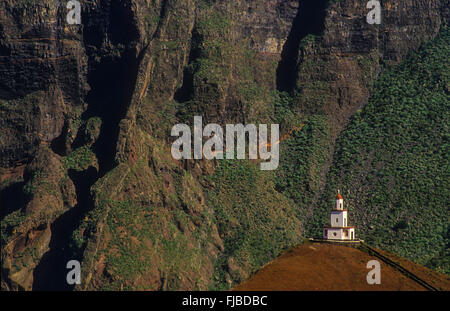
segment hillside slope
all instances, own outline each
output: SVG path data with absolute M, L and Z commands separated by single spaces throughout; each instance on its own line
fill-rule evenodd
M 342 189 L 346 206 L 350 209 L 351 221 L 358 229 L 359 237 L 375 246 L 436 269 L 446 274 L 450 273 L 448 255 L 450 233 L 448 208 L 450 183 L 449 173 L 450 75 L 450 32 L 448 27 L 444 27 L 438 37 L 421 48 L 418 53 L 412 53 L 405 62 L 384 72 L 373 86 L 373 93 L 367 105 L 354 116 L 337 141 L 332 167 L 327 178 L 327 187 L 319 207 L 316 211 L 316 219 L 321 224 L 326 224 L 328 220 L 328 212 L 335 189 Z M 311 234 L 319 232 L 310 228 Z
M 279 257 L 265 266 L 250 278 L 233 289 L 239 291 L 278 291 L 282 290 L 293 291 L 301 290 L 308 291 L 314 290 L 349 291 L 355 291 L 360 290 L 421 291 L 426 289 L 390 266 L 379 260 L 381 267 L 381 284 L 369 285 L 365 279 L 370 270 L 366 268 L 367 262 L 378 259 L 356 248 L 339 245 L 308 242 L 288 250 Z M 424 267 L 403 259 L 401 263 L 403 267 L 411 271 L 428 283 L 441 290 L 450 290 L 450 278 Z M 391 257 L 389 253 L 383 254 Z

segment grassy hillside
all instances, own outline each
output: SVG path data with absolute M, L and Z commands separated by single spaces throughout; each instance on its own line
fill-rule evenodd
M 237 161 L 227 160 L 220 163 L 213 176 L 207 178 L 213 187 L 208 193 L 208 202 L 215 212 L 215 217 L 219 233 L 224 242 L 225 251 L 219 257 L 215 267 L 214 282 L 213 289 L 227 289 L 231 282 L 239 282 L 248 277 L 248 273 L 251 273 L 279 254 L 284 249 L 300 242 L 303 226 L 295 215 L 295 205 L 275 190 L 272 174 L 259 170 L 259 165 L 245 161 Z M 225 270 L 229 273 L 228 279 Z
M 320 206 L 315 215 L 316 222 L 328 223 L 328 214 L 336 189 L 341 189 L 345 202 L 350 210 L 350 221 L 358 227 L 357 234 L 369 243 L 446 273 L 450 273 L 450 266 L 448 261 L 449 235 L 449 136 L 450 107 L 449 100 L 450 50 L 449 44 L 450 36 L 448 27 L 444 27 L 439 36 L 421 48 L 420 51 L 411 55 L 399 66 L 386 70 L 375 83 L 372 95 L 367 106 L 356 114 L 353 119 L 338 139 L 332 168 L 328 175 L 327 188 Z M 310 227 L 310 234 L 318 233 Z

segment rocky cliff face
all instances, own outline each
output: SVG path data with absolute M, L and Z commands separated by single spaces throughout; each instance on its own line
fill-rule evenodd
M 365 21 L 367 10 L 361 1 L 321 1 L 249 0 L 235 1 L 115 0 L 82 2 L 82 25 L 66 25 L 65 1 L 4 1 L 0 5 L 0 164 L 2 235 L 2 289 L 65 288 L 65 263 L 72 258 L 82 261 L 83 282 L 79 289 L 193 289 L 224 288 L 243 278 L 277 254 L 284 247 L 297 243 L 304 233 L 303 224 L 315 203 L 301 202 L 283 192 L 273 177 L 257 172 L 249 176 L 233 166 L 217 170 L 218 163 L 203 161 L 176 162 L 170 157 L 169 130 L 177 122 L 191 122 L 193 115 L 203 115 L 205 122 L 266 122 L 281 120 L 283 132 L 313 119 L 321 122 L 325 136 L 313 139 L 320 142 L 320 153 L 327 155 L 320 163 L 310 162 L 305 178 L 309 192 L 301 195 L 315 198 L 321 191 L 336 138 L 352 114 L 367 102 L 370 84 L 386 64 L 399 63 L 408 52 L 434 37 L 448 17 L 448 3 L 444 1 L 383 1 L 383 24 L 369 26 Z M 252 179 L 252 196 L 245 204 L 253 207 L 246 211 L 232 210 L 239 194 L 221 184 Z M 274 93 L 292 97 L 286 114 L 273 104 Z M 249 235 L 261 236 L 265 242 L 256 246 L 253 240 L 241 239 L 245 225 L 251 228 Z
M 2 24 L 1 31 L 1 73 L 2 122 L 1 145 L 1 167 L 10 167 L 26 162 L 33 157 L 41 143 L 50 144 L 61 134 L 66 121 L 76 109 L 81 111 L 86 108 L 84 100 L 88 90 L 87 75 L 87 58 L 79 29 L 72 27 L 67 27 L 64 17 L 64 8 L 56 5 L 54 1 L 2 1 L 0 12 Z

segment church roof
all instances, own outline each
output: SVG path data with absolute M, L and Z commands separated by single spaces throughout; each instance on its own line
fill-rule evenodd
M 340 200 L 343 199 L 340 193 L 338 191 L 337 197 L 336 195 L 336 199 Z

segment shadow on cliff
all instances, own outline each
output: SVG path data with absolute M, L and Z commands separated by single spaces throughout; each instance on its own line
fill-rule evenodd
M 291 92 L 295 89 L 299 62 L 298 58 L 300 43 L 307 35 L 321 35 L 324 30 L 324 23 L 329 0 L 299 0 L 300 3 L 297 14 L 293 22 L 291 30 L 283 48 L 280 61 L 277 70 L 277 90 L 282 91 Z
M 83 116 L 85 120 L 94 116 L 102 118 L 102 124 L 99 137 L 94 146 L 94 151 L 97 156 L 100 168 L 99 178 L 116 166 L 115 160 L 116 146 L 119 133 L 119 123 L 125 117 L 130 105 L 137 80 L 139 64 L 144 53 L 137 55 L 136 46 L 139 39 L 139 30 L 132 12 L 130 8 L 126 8 L 120 1 L 112 1 L 109 8 L 108 23 L 105 34 L 104 24 L 88 24 L 83 33 L 84 44 L 87 48 L 89 59 L 89 67 L 88 82 L 91 88 L 87 97 L 88 109 Z M 111 44 L 105 54 L 103 46 L 103 40 L 108 40 Z M 104 54 L 98 59 L 98 53 Z
M 92 117 L 99 117 L 102 121 L 99 136 L 93 146 L 99 165 L 99 171 L 92 167 L 82 172 L 69 170 L 69 175 L 75 186 L 78 204 L 56 219 L 51 226 L 52 235 L 48 251 L 42 258 L 34 271 L 34 277 L 33 290 L 70 290 L 74 288 L 66 283 L 66 276 L 69 270 L 65 268 L 68 261 L 74 259 L 81 259 L 82 251 L 77 253 L 71 244 L 73 232 L 79 225 L 86 213 L 94 208 L 94 202 L 90 192 L 92 185 L 100 178 L 116 166 L 115 156 L 117 142 L 120 131 L 120 121 L 125 118 L 131 102 L 137 80 L 139 65 L 145 53 L 145 48 L 138 56 L 137 49 L 137 42 L 139 42 L 139 31 L 131 8 L 127 6 L 127 1 L 114 0 L 109 3 L 105 3 L 94 12 L 82 16 L 85 24 L 83 31 L 83 38 L 88 57 L 88 82 L 91 88 L 86 99 L 88 108 L 81 118 L 85 121 Z M 71 148 L 75 149 L 84 145 L 84 140 L 78 136 Z M 55 151 L 64 152 L 61 141 L 56 140 L 52 146 Z
M 1 204 L 0 213 L 0 220 L 2 220 L 8 215 L 15 211 L 22 209 L 25 205 L 26 201 L 25 197 L 23 194 L 23 188 L 26 183 L 22 180 L 11 184 L 0 191 L 0 200 Z
M 93 166 L 85 171 L 79 172 L 69 169 L 69 176 L 74 183 L 78 202 L 77 205 L 56 219 L 51 225 L 51 239 L 49 245 L 49 251 L 43 255 L 33 274 L 34 278 L 33 286 L 33 290 L 70 290 L 74 287 L 66 283 L 66 275 L 69 271 L 66 267 L 67 262 L 71 260 L 80 260 L 80 254 L 74 252 L 73 247 L 70 243 L 74 231 L 86 213 L 93 208 L 93 200 L 90 193 L 90 187 L 94 184 L 97 179 L 97 171 Z

